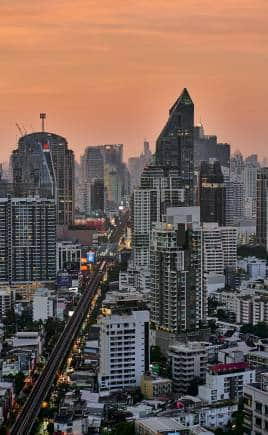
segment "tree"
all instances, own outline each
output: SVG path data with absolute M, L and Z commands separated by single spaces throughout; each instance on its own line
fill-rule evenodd
M 14 382 L 14 387 L 15 395 L 17 396 L 20 392 L 22 389 L 24 385 L 25 377 L 24 373 L 20 371 L 15 375 Z
M 133 422 L 124 422 L 117 424 L 114 428 L 110 429 L 103 429 L 101 433 L 101 435 L 135 435 L 135 426 Z
M 48 423 L 47 427 L 46 431 L 47 429 L 48 434 L 49 434 L 53 435 L 54 431 L 54 424 L 50 422 L 51 423 Z
M 189 388 L 188 386 L 187 394 L 194 396 L 196 396 L 198 393 L 198 387 L 200 383 L 200 379 L 197 377 L 195 377 L 190 383 Z
M 242 325 L 240 329 L 240 332 L 246 334 L 252 334 L 261 338 L 268 338 L 268 325 L 264 322 L 259 322 L 257 325 L 247 324 Z

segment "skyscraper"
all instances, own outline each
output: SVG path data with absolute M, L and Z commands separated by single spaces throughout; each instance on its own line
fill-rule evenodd
M 133 235 L 132 236 L 134 264 L 139 267 L 148 267 L 149 263 L 150 239 L 151 231 L 153 222 L 161 222 L 163 215 L 166 211 L 167 207 L 177 207 L 184 204 L 184 189 L 180 187 L 180 178 L 178 174 L 178 170 L 174 168 L 170 170 L 165 167 L 150 165 L 144 169 L 141 177 L 140 188 L 134 189 L 131 202 L 132 224 Z
M 216 222 L 220 225 L 224 225 L 225 221 L 225 190 L 224 179 L 221 168 L 220 162 L 211 160 L 210 158 L 209 162 L 201 162 L 199 184 L 200 212 L 201 218 L 201 222 Z
M 35 281 L 47 282 L 55 280 L 56 272 L 56 212 L 55 201 L 52 199 L 43 199 L 30 197 L 24 198 L 12 198 L 0 198 L 0 282 L 11 283 L 25 283 Z
M 187 224 L 181 223 L 175 225 L 164 223 L 157 223 L 152 231 L 151 242 L 150 262 L 151 282 L 150 306 L 151 310 L 151 319 L 155 322 L 156 326 L 166 328 L 174 333 L 179 333 L 184 331 L 198 329 L 200 320 L 205 320 L 206 316 L 206 304 L 203 298 L 202 281 L 202 247 L 201 228 L 197 226 L 190 226 L 189 221 Z
M 88 204 L 81 211 L 88 213 L 88 210 L 94 209 L 94 204 L 90 206 L 90 193 L 91 189 L 90 185 L 97 180 L 102 180 L 104 184 L 104 207 L 108 210 L 117 208 L 129 192 L 129 176 L 127 168 L 123 160 L 123 144 L 111 144 L 109 145 L 101 145 L 91 146 L 86 148 L 84 154 L 81 158 L 81 174 L 80 187 L 86 198 L 86 202 L 83 198 L 81 202 Z
M 11 162 L 12 162 L 14 190 L 16 196 L 21 196 L 36 195 L 46 198 L 53 198 L 56 200 L 57 214 L 57 223 L 60 225 L 67 225 L 73 223 L 74 213 L 74 156 L 73 151 L 68 149 L 68 145 L 66 139 L 56 134 L 45 132 L 39 132 L 26 135 L 19 139 L 18 148 L 12 154 Z
M 264 247 L 268 252 L 268 167 L 258 169 L 257 180 L 257 209 L 256 218 L 257 216 L 256 231 L 257 243 Z
M 186 205 L 193 205 L 193 187 L 194 165 L 194 105 L 188 92 L 187 89 L 183 89 L 182 93 L 175 103 L 171 108 L 169 112 L 169 117 L 167 123 L 157 139 L 156 146 L 156 164 L 171 168 L 177 168 L 179 174 L 181 186 L 185 189 L 185 197 Z
M 83 182 L 90 182 L 94 179 L 104 179 L 104 158 L 100 147 L 96 146 L 91 147 L 87 147 L 81 159 L 81 170 L 82 174 Z
M 194 156 L 195 168 L 198 169 L 202 161 L 208 161 L 212 158 L 217 160 L 220 162 L 221 166 L 228 167 L 230 166 L 230 145 L 226 143 L 217 143 L 217 135 L 206 135 L 202 124 L 201 124 L 194 127 Z

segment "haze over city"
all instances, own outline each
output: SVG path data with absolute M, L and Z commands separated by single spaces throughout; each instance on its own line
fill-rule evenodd
M 253 150 L 263 157 L 266 146 L 266 124 L 268 95 L 267 72 L 267 48 L 268 34 L 266 18 L 268 10 L 268 3 L 264 0 L 226 0 L 222 2 L 185 0 L 177 1 L 156 0 L 116 1 L 105 0 L 101 2 L 90 0 L 54 0 L 40 1 L 2 0 L 0 6 L 0 34 L 1 68 L 0 89 L 1 99 L 0 138 L 1 142 L 0 159 L 7 160 L 19 136 L 15 123 L 21 123 L 28 132 L 39 129 L 39 111 L 47 112 L 47 129 L 65 136 L 78 159 L 85 146 L 103 143 L 123 143 L 125 147 L 125 158 L 140 153 L 144 137 L 148 138 L 154 150 L 155 141 L 167 117 L 166 113 L 184 86 L 188 88 L 195 102 L 196 112 L 196 122 L 202 121 L 208 134 L 217 134 L 220 141 L 231 143 L 233 150 L 239 149 L 247 155 Z

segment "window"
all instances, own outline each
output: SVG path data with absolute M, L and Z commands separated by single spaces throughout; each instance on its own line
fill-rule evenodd
M 255 417 L 255 424 L 256 426 L 261 428 L 262 426 L 262 419 L 258 417 Z
M 256 401 L 255 404 L 255 409 L 257 413 L 261 414 L 262 412 L 262 403 Z

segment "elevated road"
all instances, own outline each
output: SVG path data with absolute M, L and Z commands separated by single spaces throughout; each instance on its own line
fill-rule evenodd
M 106 260 L 102 260 L 98 266 L 79 301 L 78 305 L 73 315 L 69 320 L 59 339 L 50 355 L 45 367 L 35 384 L 17 419 L 10 432 L 11 435 L 25 435 L 30 433 L 36 418 L 38 416 L 42 402 L 47 396 L 55 379 L 57 372 L 62 366 L 68 354 L 70 347 L 78 334 L 82 324 L 89 310 L 91 302 L 102 279 L 107 269 L 108 263 Z M 128 212 L 122 218 L 121 223 L 115 229 L 110 238 L 111 243 L 118 243 L 122 235 L 128 220 Z

